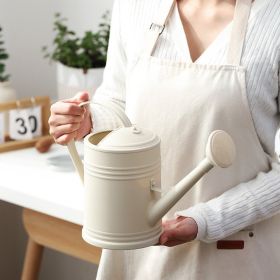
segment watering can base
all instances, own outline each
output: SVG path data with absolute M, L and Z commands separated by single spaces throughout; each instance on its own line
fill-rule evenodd
M 123 237 L 120 233 L 118 236 L 110 237 L 105 233 L 103 238 L 100 233 L 96 233 L 91 230 L 89 230 L 84 227 L 82 231 L 82 236 L 85 241 L 90 244 L 104 249 L 117 250 L 126 250 L 139 249 L 147 247 L 154 245 L 158 243 L 161 232 L 161 226 L 156 225 L 152 230 L 153 231 L 138 233 L 136 234 L 134 233 L 130 235 L 126 233 Z

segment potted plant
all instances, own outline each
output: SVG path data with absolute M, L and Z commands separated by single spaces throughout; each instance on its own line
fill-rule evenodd
M 10 87 L 9 78 L 10 80 L 10 75 L 6 74 L 6 68 L 5 61 L 10 57 L 3 46 L 4 44 L 2 32 L 2 28 L 0 26 L 0 102 L 4 102 L 11 101 L 16 99 L 16 94 L 14 90 Z
M 67 19 L 61 17 L 59 13 L 55 14 L 54 29 L 55 33 L 55 37 L 53 41 L 53 50 L 50 52 L 45 45 L 43 48 L 44 57 L 56 62 L 57 64 L 57 81 L 58 99 L 70 98 L 79 91 L 86 90 L 93 94 L 96 89 L 102 82 L 103 73 L 106 62 L 110 30 L 109 18 L 109 14 L 107 11 L 102 17 L 102 22 L 98 25 L 98 32 L 86 31 L 82 37 L 78 37 L 74 31 L 69 29 L 66 24 Z

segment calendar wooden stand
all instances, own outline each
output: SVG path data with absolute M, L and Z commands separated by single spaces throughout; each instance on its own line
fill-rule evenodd
M 0 112 L 3 112 L 15 109 L 20 108 L 20 109 L 29 108 L 35 105 L 37 106 L 41 106 L 42 114 L 42 136 L 33 138 L 29 140 L 11 140 L 8 134 L 5 138 L 7 142 L 0 144 L 0 153 L 9 151 L 14 150 L 26 148 L 34 146 L 37 141 L 49 135 L 49 129 L 48 120 L 50 113 L 50 98 L 46 96 L 42 97 L 37 97 L 8 102 L 4 103 L 0 103 Z

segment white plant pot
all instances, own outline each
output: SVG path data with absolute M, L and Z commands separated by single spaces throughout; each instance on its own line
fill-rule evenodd
M 0 82 L 0 103 L 9 102 L 7 101 L 12 101 L 16 100 L 16 93 L 14 89 L 12 88 L 11 87 L 9 82 Z
M 82 69 L 79 69 L 66 66 L 60 63 L 57 63 L 57 84 L 58 100 L 72 98 L 77 92 L 82 91 L 88 91 L 92 97 L 97 88 L 101 85 L 103 77 L 104 68 L 97 68 L 88 70 L 86 74 L 84 73 Z
M 9 82 L 0 82 L 0 103 L 3 103 L 11 101 L 15 101 L 16 99 L 16 91 L 11 87 Z M 4 116 L 4 120 L 5 134 L 7 134 L 9 130 L 8 123 L 8 112 L 6 112 Z

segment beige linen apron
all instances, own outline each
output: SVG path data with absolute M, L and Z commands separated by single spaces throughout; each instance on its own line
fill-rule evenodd
M 267 172 L 270 168 L 270 160 L 263 150 L 256 133 L 248 105 L 245 79 L 246 69 L 240 65 L 242 51 L 251 5 L 251 0 L 241 0 L 237 1 L 230 42 L 227 65 L 201 65 L 193 63 L 183 63 L 159 59 L 151 56 L 164 25 L 167 21 L 170 12 L 174 7 L 174 1 L 166 0 L 162 12 L 157 20 L 152 25 L 145 42 L 145 52 L 130 72 L 127 82 L 126 111 L 132 122 L 144 128 L 154 131 L 161 138 L 162 164 L 162 188 L 163 192 L 180 180 L 204 158 L 207 139 L 213 130 L 221 129 L 227 131 L 233 138 L 237 147 L 237 157 L 233 166 L 227 169 L 216 169 L 205 176 L 168 214 L 167 218 L 174 218 L 174 213 L 199 203 L 207 201 L 242 183 L 252 179 L 261 171 Z M 216 241 L 210 244 L 198 241 L 171 248 L 157 246 L 131 251 L 116 251 L 104 250 L 102 256 L 97 279 L 108 280 L 133 280 L 186 279 L 217 280 L 280 279 L 280 250 L 279 239 L 280 220 L 279 215 L 252 226 L 253 237 L 249 237 L 249 231 L 244 230 L 229 236 L 229 240 L 242 240 L 246 243 L 244 249 L 236 250 L 218 250 Z

